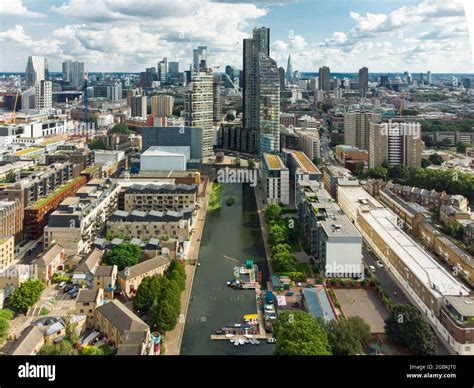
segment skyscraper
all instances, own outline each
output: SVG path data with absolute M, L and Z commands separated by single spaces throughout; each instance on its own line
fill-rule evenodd
M 72 87 L 76 88 L 82 86 L 82 82 L 84 73 L 84 62 L 73 61 L 71 60 L 67 60 L 62 63 L 62 76 L 63 80 L 69 82 Z
M 278 68 L 275 61 L 269 57 L 270 49 L 269 41 L 270 33 L 268 28 L 263 27 L 254 29 L 252 39 L 244 39 L 243 50 L 244 94 L 243 102 L 244 124 L 244 131 L 258 131 L 260 136 L 252 136 L 244 135 L 248 138 L 263 140 L 265 144 L 247 144 L 248 149 L 242 151 L 249 153 L 268 152 L 279 152 L 279 126 L 280 80 Z
M 131 96 L 131 117 L 137 117 L 146 118 L 147 116 L 147 97 L 141 95 Z
M 36 82 L 35 89 L 35 109 L 40 110 L 50 110 L 52 107 L 52 82 L 50 81 L 41 80 L 41 81 Z
M 364 68 L 359 69 L 359 78 L 358 82 L 359 90 L 361 94 L 362 97 L 366 97 L 368 89 L 368 68 L 366 67 L 362 67 Z
M 278 67 L 276 61 L 261 52 L 259 55 L 259 76 L 258 81 L 259 113 L 260 144 L 259 148 L 261 153 L 278 153 L 280 150 L 280 81 Z
M 427 83 L 430 84 L 432 83 L 432 78 L 431 71 L 428 71 L 427 74 Z
M 177 62 L 169 62 L 168 67 L 168 73 L 169 79 L 171 82 L 175 82 L 179 81 L 179 76 L 180 78 L 179 71 L 179 63 Z
M 47 60 L 43 57 L 33 56 L 29 56 L 25 70 L 26 84 L 26 89 L 28 89 L 35 86 L 37 82 L 43 80 L 47 79 L 48 73 L 48 67 Z
M 329 67 L 325 66 L 324 66 L 319 69 L 319 89 L 325 91 L 329 91 L 330 89 L 330 71 Z
M 286 73 L 284 68 L 283 67 L 279 67 L 279 73 L 280 87 L 280 91 L 284 91 L 285 90 L 286 80 Z
M 157 75 L 158 81 L 162 82 L 166 82 L 167 81 L 167 77 L 168 67 L 167 57 L 165 57 L 160 61 L 159 61 L 157 65 L 158 73 Z
M 291 55 L 289 55 L 288 58 L 286 73 L 286 80 L 289 84 L 290 83 L 293 81 L 293 70 L 291 62 Z
M 371 122 L 378 123 L 381 121 L 381 115 L 373 112 L 354 111 L 356 112 L 348 112 L 344 114 L 344 144 L 352 146 L 365 150 L 368 150 L 368 137 L 369 125 Z
M 198 72 L 207 68 L 207 46 L 198 46 L 197 48 L 193 50 L 193 71 Z
M 203 157 L 213 156 L 213 78 L 212 71 L 208 69 L 207 71 L 193 72 L 190 89 L 185 95 L 184 111 L 185 123 L 186 126 L 202 128 L 202 153 Z
M 421 125 L 418 123 L 398 123 L 370 123 L 368 135 L 368 148 L 369 168 L 381 166 L 386 159 L 391 166 L 398 166 L 421 167 Z
M 151 113 L 153 117 L 171 116 L 173 111 L 174 101 L 174 97 L 167 95 L 155 95 L 151 97 Z
M 221 76 L 220 74 L 214 74 L 213 79 L 213 122 L 217 123 L 221 121 L 222 111 L 222 106 L 221 89 L 220 91 L 222 81 Z

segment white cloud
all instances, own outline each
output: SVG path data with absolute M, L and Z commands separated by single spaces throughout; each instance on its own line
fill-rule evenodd
M 0 14 L 13 15 L 29 17 L 42 17 L 46 15 L 39 13 L 30 11 L 23 5 L 22 0 L 2 0 L 2 2 L 0 5 Z

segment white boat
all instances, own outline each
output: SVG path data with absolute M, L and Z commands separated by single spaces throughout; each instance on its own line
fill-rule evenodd
M 235 341 L 234 344 L 234 346 L 239 346 L 239 341 Z
M 232 343 L 238 342 L 238 339 L 236 338 L 231 338 L 230 341 Z
M 244 341 L 244 343 L 248 344 L 250 341 L 248 338 L 245 338 Z
M 245 344 L 245 340 L 243 338 L 239 338 L 238 340 L 240 345 L 244 345 Z
M 235 335 L 231 333 L 228 333 L 226 334 L 225 335 L 226 338 L 231 338 L 235 336 Z
M 255 345 L 256 344 L 254 339 L 252 338 L 249 339 L 250 344 Z
M 254 343 L 257 345 L 261 344 L 260 343 L 260 341 L 256 339 L 254 339 Z

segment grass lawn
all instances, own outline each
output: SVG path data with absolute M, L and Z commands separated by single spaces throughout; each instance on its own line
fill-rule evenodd
M 219 209 L 221 206 L 221 192 L 222 188 L 221 184 L 217 183 L 213 183 L 212 185 L 212 189 L 208 205 L 208 210 L 210 211 Z

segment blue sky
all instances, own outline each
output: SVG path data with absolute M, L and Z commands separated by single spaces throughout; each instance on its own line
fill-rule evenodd
M 258 1 L 228 0 L 0 0 L 0 71 L 23 71 L 29 54 L 47 56 L 52 71 L 59 71 L 63 59 L 76 59 L 84 61 L 89 71 L 142 71 L 167 55 L 169 61 L 178 60 L 182 65 L 182 71 L 191 61 L 192 48 L 200 44 L 209 46 L 210 65 L 223 68 L 227 63 L 242 68 L 242 39 L 248 37 L 255 26 L 271 27 L 271 55 L 282 66 L 286 66 L 288 54 L 292 55 L 294 69 L 302 71 L 316 71 L 321 65 L 329 65 L 334 72 L 355 72 L 360 66 L 368 66 L 370 71 L 453 72 L 473 72 L 472 53 L 461 0 L 264 0 Z

